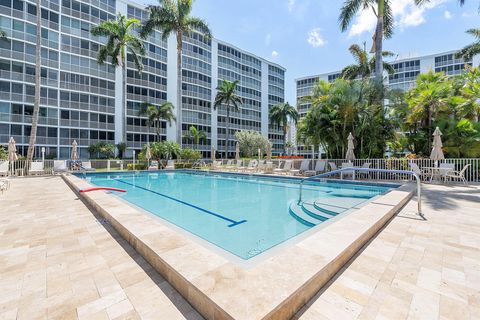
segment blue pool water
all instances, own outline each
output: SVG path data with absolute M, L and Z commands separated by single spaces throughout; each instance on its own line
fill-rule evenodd
M 386 186 L 323 182 L 310 182 L 304 186 L 303 197 L 306 203 L 298 204 L 299 188 L 299 181 L 294 179 L 226 174 L 219 174 L 183 171 L 167 172 L 101 173 L 81 176 L 94 185 L 126 189 L 127 193 L 115 193 L 115 195 L 208 241 L 244 259 L 248 259 L 327 220 L 340 213 L 353 208 L 370 199 L 389 190 Z

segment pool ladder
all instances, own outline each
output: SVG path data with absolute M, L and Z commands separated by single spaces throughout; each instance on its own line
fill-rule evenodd
M 344 168 L 328 172 L 311 177 L 303 178 L 300 183 L 298 204 L 302 203 L 302 197 L 303 185 L 306 181 L 313 180 L 330 176 L 338 174 L 345 172 L 350 172 L 355 171 L 353 172 L 381 173 L 385 173 L 404 174 L 409 175 L 415 177 L 417 185 L 417 213 L 423 218 L 421 203 L 421 180 L 419 175 L 413 171 L 403 170 L 376 169 L 366 168 L 358 168 L 351 167 L 347 168 Z

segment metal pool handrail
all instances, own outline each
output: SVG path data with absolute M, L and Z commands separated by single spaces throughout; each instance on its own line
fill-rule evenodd
M 311 177 L 303 178 L 300 183 L 299 198 L 298 202 L 300 203 L 302 200 L 302 196 L 303 184 L 307 181 L 329 176 L 340 173 L 348 171 L 369 172 L 395 173 L 400 174 L 405 174 L 413 176 L 416 178 L 417 186 L 417 194 L 418 214 L 422 217 L 421 202 L 421 181 L 420 176 L 416 173 L 412 171 L 402 170 L 376 169 L 366 168 L 360 168 L 350 167 L 348 168 L 344 168 L 328 172 Z

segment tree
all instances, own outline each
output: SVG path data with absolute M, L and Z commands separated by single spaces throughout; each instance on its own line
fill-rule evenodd
M 100 143 L 93 144 L 88 147 L 87 150 L 89 153 L 91 158 L 95 156 L 99 159 L 104 159 L 113 158 L 115 154 L 115 145 L 110 143 L 102 142 L 98 142 Z
M 359 11 L 371 9 L 377 18 L 376 29 L 373 38 L 374 43 L 371 52 L 375 52 L 375 76 L 377 83 L 383 83 L 383 38 L 390 38 L 393 34 L 394 25 L 392 8 L 391 4 L 392 0 L 345 0 L 340 13 L 339 19 L 341 30 L 346 31 Z M 415 5 L 421 5 L 429 0 L 415 0 Z
M 124 155 L 125 152 L 127 148 L 127 144 L 125 142 L 121 142 L 116 145 L 117 151 L 118 149 L 118 154 L 120 159 L 123 159 Z
M 260 133 L 256 131 L 248 130 L 243 130 L 235 132 L 235 136 L 240 146 L 240 151 L 242 155 L 246 157 L 250 157 L 254 156 L 258 154 L 258 149 L 260 149 L 262 153 L 266 152 L 268 144 L 270 144 L 269 140 Z
M 238 85 L 239 81 L 232 82 L 227 80 L 223 80 L 220 85 L 217 89 L 218 90 L 215 98 L 214 105 L 214 109 L 223 105 L 226 109 L 226 125 L 225 123 L 226 131 L 226 135 L 225 154 L 228 159 L 229 138 L 230 128 L 230 111 L 239 111 L 240 106 L 243 104 L 243 99 L 235 93 Z
M 202 158 L 202 155 L 200 151 L 188 148 L 184 149 L 182 149 L 179 154 L 179 158 L 186 161 L 191 161 L 198 160 Z
M 97 26 L 93 27 L 91 30 L 92 35 L 99 37 L 106 37 L 107 39 L 104 45 L 101 46 L 99 50 L 97 60 L 99 64 L 104 64 L 109 60 L 114 67 L 120 67 L 122 70 L 122 122 L 123 129 L 122 136 L 122 141 L 126 141 L 126 80 L 127 54 L 130 54 L 138 72 L 142 72 L 143 69 L 142 58 L 145 54 L 145 49 L 142 41 L 136 35 L 134 31 L 135 27 L 140 25 L 140 20 L 133 18 L 127 18 L 123 15 L 119 13 L 115 20 L 110 20 L 102 22 Z
M 167 160 L 172 159 L 173 155 L 177 157 L 180 153 L 181 149 L 180 145 L 174 142 L 170 141 L 164 141 L 160 142 L 156 142 L 152 143 L 150 147 L 151 147 L 152 157 L 158 160 L 162 159 L 166 159 Z
M 198 127 L 192 126 L 191 126 L 187 135 L 187 136 L 190 140 L 191 138 L 193 145 L 194 143 L 197 150 L 200 143 L 201 140 L 206 139 L 206 133 L 203 131 L 196 128 Z
M 430 72 L 417 76 L 416 86 L 407 93 L 406 98 L 409 108 L 405 121 L 415 127 L 416 126 L 420 128 L 428 138 L 426 140 L 426 145 L 421 149 L 422 153 L 427 154 L 431 148 L 431 138 L 433 131 L 433 121 L 438 118 L 439 113 L 449 114 L 449 101 L 452 91 L 452 81 L 443 73 Z
M 199 18 L 191 16 L 193 4 L 193 0 L 159 0 L 159 5 L 155 6 L 148 6 L 146 10 L 150 13 L 148 19 L 143 25 L 140 34 L 144 39 L 157 28 L 162 34 L 162 38 L 165 42 L 171 34 L 175 34 L 177 43 L 177 113 L 176 117 L 181 125 L 182 121 L 182 66 L 182 57 L 183 35 L 190 35 L 193 31 L 197 31 L 201 32 L 206 40 L 212 39 L 211 32 L 206 22 Z M 182 135 L 182 128 L 180 124 L 177 128 L 177 141 L 181 141 Z
M 456 58 L 462 58 L 467 61 L 472 59 L 474 55 L 480 54 L 480 28 L 475 28 L 477 29 L 470 29 L 465 32 L 471 35 L 475 38 L 475 42 L 471 44 L 466 46 L 456 53 Z
M 364 79 L 370 78 L 375 69 L 375 65 L 376 61 L 375 56 L 370 58 L 364 43 L 363 50 L 359 45 L 355 44 L 351 45 L 349 49 L 350 52 L 356 61 L 356 64 L 349 65 L 343 69 L 341 73 L 341 77 L 345 79 L 352 80 L 359 78 Z M 394 74 L 395 70 L 389 63 L 383 62 L 383 68 L 390 74 Z M 390 57 L 394 55 L 393 53 L 388 51 L 382 52 L 382 57 Z
M 161 128 L 161 121 L 163 120 L 167 122 L 171 127 L 172 122 L 177 120 L 173 111 L 174 107 L 172 103 L 166 102 L 160 105 L 154 105 L 147 102 L 143 102 L 140 107 L 139 114 L 141 116 L 147 116 L 150 126 L 154 127 L 156 134 L 156 140 L 157 142 L 161 140 L 160 130 Z
M 0 146 L 0 160 L 4 160 L 8 159 L 8 153 L 7 149 L 2 146 Z
M 385 149 L 385 142 L 392 134 L 392 127 L 383 115 L 383 107 L 375 102 L 379 101 L 376 95 L 378 90 L 374 82 L 363 80 L 350 81 L 339 78 L 333 84 L 321 80 L 314 88 L 311 96 L 305 98 L 305 102 L 311 103 L 311 107 L 304 118 L 299 121 L 297 133 L 300 141 L 316 146 L 322 146 L 329 158 L 344 158 L 347 148 L 347 138 L 351 131 L 356 140 L 355 153 L 361 157 L 382 157 Z
M 34 102 L 34 106 L 31 123 L 31 130 L 29 140 L 29 145 L 27 153 L 27 161 L 31 162 L 33 159 L 37 134 L 38 120 L 40 108 L 41 81 L 41 47 L 42 49 L 41 40 L 41 0 L 36 0 L 36 38 L 35 61 L 35 85 Z
M 282 127 L 284 139 L 284 154 L 286 155 L 287 151 L 287 147 L 286 143 L 287 141 L 287 137 L 288 123 L 290 119 L 292 121 L 296 124 L 298 122 L 299 116 L 297 110 L 287 102 L 285 103 L 281 103 L 274 106 L 270 108 L 269 113 L 269 119 L 271 123 Z

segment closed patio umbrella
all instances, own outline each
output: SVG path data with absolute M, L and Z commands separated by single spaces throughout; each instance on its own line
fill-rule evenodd
M 348 139 L 348 146 L 345 158 L 347 159 L 345 160 L 351 161 L 355 160 L 354 148 L 354 144 L 353 140 L 354 140 L 353 136 L 350 132 L 349 134 Z
M 145 157 L 147 159 L 148 165 L 149 166 L 150 162 L 149 164 L 151 157 L 152 159 L 152 155 L 150 145 L 151 144 L 147 143 Z
M 270 141 L 267 145 L 266 156 L 267 161 L 270 162 L 271 160 L 272 151 L 271 149 L 272 147 Z
M 14 161 L 18 160 L 18 157 L 16 153 L 17 152 L 16 148 L 16 144 L 15 140 L 11 137 L 8 144 L 8 161 Z
M 436 161 L 435 165 L 437 166 L 438 164 L 438 160 L 442 160 L 445 159 L 442 148 L 443 146 L 441 138 L 442 134 L 438 126 L 436 128 L 433 134 L 434 139 L 433 140 L 433 145 L 430 157 L 431 160 L 435 160 Z
M 75 139 L 72 144 L 71 156 L 71 160 L 74 161 L 78 160 L 78 150 L 77 145 L 78 145 Z
M 235 159 L 236 160 L 238 161 L 240 158 L 240 145 L 238 141 L 236 143 Z

